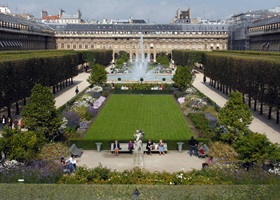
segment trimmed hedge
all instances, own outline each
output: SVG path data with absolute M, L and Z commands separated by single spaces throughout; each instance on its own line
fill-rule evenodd
M 171 199 L 175 199 L 180 200 L 191 199 L 210 200 L 208 199 L 225 200 L 229 200 L 233 199 L 237 200 L 252 199 L 256 200 L 269 199 L 278 199 L 280 195 L 280 185 L 223 185 L 208 186 L 206 185 L 182 186 L 148 185 L 93 185 L 57 184 L 0 184 L 0 191 L 6 191 L 1 193 L 1 199 L 39 199 L 43 200 L 48 199 L 61 199 L 78 200 L 91 199 L 135 199 L 133 194 L 136 188 L 140 191 L 139 199 Z

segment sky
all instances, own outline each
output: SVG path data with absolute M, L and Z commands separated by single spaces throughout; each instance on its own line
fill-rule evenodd
M 104 18 L 109 19 L 123 19 L 127 20 L 130 16 L 133 19 L 143 19 L 149 23 L 169 23 L 174 17 L 178 8 L 184 10 L 191 9 L 191 18 L 197 18 L 214 20 L 221 19 L 229 19 L 232 15 L 244 12 L 265 9 L 273 8 L 276 6 L 280 6 L 280 1 L 274 0 L 230 0 L 232 1 L 224 0 L 0 0 L 0 5 L 4 5 L 8 6 L 12 13 L 20 14 L 27 13 L 34 15 L 36 17 L 41 17 L 41 11 L 43 10 L 47 11 L 49 15 L 57 15 L 59 10 L 62 9 L 68 14 L 76 14 L 77 10 L 81 10 L 83 20 L 90 20 L 94 19 L 100 21 Z

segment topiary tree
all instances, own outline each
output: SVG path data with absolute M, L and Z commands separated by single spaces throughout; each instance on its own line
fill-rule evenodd
M 92 85 L 102 85 L 107 82 L 107 73 L 104 66 L 97 64 L 92 67 L 92 72 L 90 76 L 87 81 Z
M 174 81 L 174 85 L 180 89 L 182 91 L 187 88 L 187 87 L 191 85 L 192 76 L 189 68 L 187 67 L 178 66 L 176 71 L 172 79 Z
M 50 88 L 43 86 L 37 83 L 33 88 L 27 105 L 23 109 L 21 113 L 22 117 L 23 124 L 30 130 L 35 130 L 45 135 L 49 140 L 53 140 L 57 135 L 58 129 L 62 123 L 61 119 L 58 115 L 55 105 L 55 100 L 53 95 L 50 91 Z
M 243 102 L 242 94 L 238 92 L 233 92 L 229 95 L 229 99 L 225 105 L 220 111 L 218 114 L 218 127 L 219 127 L 223 126 L 225 131 L 221 134 L 221 139 L 230 143 L 237 140 L 240 136 L 244 135 L 244 133 L 248 131 L 247 125 L 248 126 L 250 124 L 253 119 L 251 112 L 248 106 L 245 104 Z

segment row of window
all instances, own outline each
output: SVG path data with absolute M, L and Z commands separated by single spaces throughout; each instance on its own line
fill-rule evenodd
M 95 44 L 97 45 L 91 44 L 73 44 L 65 43 L 56 44 L 62 49 L 113 49 L 111 48 L 118 49 L 128 49 L 132 48 L 133 49 L 139 48 L 141 47 L 134 44 L 133 43 L 131 47 L 128 43 L 128 45 L 120 45 L 114 44 L 116 45 L 108 44 Z M 158 45 L 160 44 L 155 45 L 156 50 L 161 48 L 164 49 L 168 48 L 169 49 L 186 49 L 199 50 L 206 49 L 204 50 L 213 49 L 220 49 L 220 44 L 204 44 L 198 43 L 200 44 L 196 44 L 176 45 Z M 151 44 L 150 48 L 148 45 L 144 45 L 144 49 L 152 49 L 154 48 Z M 222 44 L 222 50 L 226 50 L 226 44 Z
M 5 21 L 1 21 L 0 19 L 0 27 L 3 28 L 15 29 L 20 30 L 28 30 L 28 26 L 16 23 L 9 22 Z
M 276 23 L 265 25 L 255 27 L 249 28 L 249 32 L 255 32 L 264 31 L 268 31 L 278 29 L 280 28 L 280 22 L 278 23 Z
M 56 34 L 59 35 L 66 35 L 70 34 L 83 35 L 122 35 L 163 35 L 182 35 L 186 34 L 187 35 L 217 35 L 217 34 L 221 35 L 225 35 L 228 33 L 224 31 L 199 32 L 194 31 L 182 32 L 168 32 L 164 31 L 148 32 L 140 32 L 122 31 L 57 31 Z

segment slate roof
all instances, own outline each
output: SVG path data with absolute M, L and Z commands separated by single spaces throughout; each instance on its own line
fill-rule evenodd
M 215 31 L 228 31 L 228 25 L 217 25 L 197 24 L 49 24 L 49 26 L 53 28 L 56 31 L 123 31 L 142 32 L 171 31 L 182 31 L 186 32 L 191 31 L 210 31 L 208 32 Z
M 252 23 L 249 27 L 254 27 L 266 25 L 270 24 L 279 23 L 280 23 L 280 15 L 272 17 L 269 18 L 261 19 Z
M 14 16 L 1 13 L 0 14 L 0 21 L 4 21 L 12 23 L 24 25 L 29 27 L 29 31 L 37 32 L 41 32 L 42 29 L 48 30 L 52 31 L 53 29 L 46 24 L 40 22 L 29 20 Z

